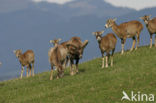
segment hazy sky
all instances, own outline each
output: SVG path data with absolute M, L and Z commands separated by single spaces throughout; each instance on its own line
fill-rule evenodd
M 156 7 L 156 0 L 103 0 L 115 6 L 120 7 L 126 7 L 131 8 L 136 10 L 140 10 L 146 8 L 152 7 Z M 36 2 L 46 1 L 50 3 L 54 3 L 63 4 L 74 0 L 32 0 Z
M 32 1 L 39 2 L 46 1 L 50 3 L 52 3 L 63 4 L 74 0 L 34 0 Z
M 66 3 L 68 2 L 75 1 L 77 0 L 0 0 L 0 13 L 3 12 L 8 12 L 20 10 L 24 9 L 29 7 L 29 6 L 32 2 L 36 3 L 44 1 L 46 2 L 53 3 L 61 4 L 61 5 Z M 125 7 L 132 8 L 138 10 L 144 9 L 145 8 L 156 7 L 156 0 L 104 0 L 102 1 L 106 1 L 106 2 L 118 7 Z M 84 4 L 81 6 L 85 6 Z
M 103 0 L 115 6 L 120 7 L 125 7 L 132 8 L 138 10 L 144 9 L 145 8 L 156 7 L 156 0 Z

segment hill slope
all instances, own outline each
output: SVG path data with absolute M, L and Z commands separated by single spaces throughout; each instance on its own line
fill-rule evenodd
M 155 78 L 156 76 L 156 55 L 155 48 L 149 49 L 149 47 L 142 47 L 137 50 L 131 53 L 126 51 L 126 54 L 121 56 L 119 53 L 116 53 L 114 59 L 114 67 L 112 67 L 101 69 L 101 59 L 98 58 L 84 63 L 80 64 L 79 69 L 80 67 L 80 74 L 73 76 L 69 76 L 69 68 L 65 73 L 65 77 L 59 80 L 55 79 L 51 82 L 49 79 L 50 72 L 46 72 L 39 74 L 32 78 L 25 78 L 21 80 L 11 80 L 3 82 L 0 82 L 0 103 L 117 103 L 121 102 L 122 92 L 123 90 L 129 93 L 133 91 L 137 93 L 139 91 L 142 93 L 152 94 L 156 94 L 155 88 L 156 82 Z

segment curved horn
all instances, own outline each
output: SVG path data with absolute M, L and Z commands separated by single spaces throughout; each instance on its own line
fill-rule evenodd
M 73 44 L 70 42 L 65 45 L 69 48 L 69 46 L 71 46 L 75 48 L 76 50 L 77 47 Z
M 16 53 L 16 50 L 13 50 L 13 53 Z
M 82 48 L 85 48 L 87 45 L 89 41 L 87 40 L 85 40 L 83 44 Z

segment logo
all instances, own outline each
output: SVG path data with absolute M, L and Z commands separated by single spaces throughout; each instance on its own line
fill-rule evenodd
M 131 95 L 127 96 L 129 95 L 124 91 L 122 92 L 123 94 L 123 98 L 122 96 L 121 101 L 125 100 L 132 101 L 146 101 L 153 102 L 154 100 L 154 94 L 149 94 L 141 93 L 140 91 L 136 93 L 132 91 L 131 90 Z

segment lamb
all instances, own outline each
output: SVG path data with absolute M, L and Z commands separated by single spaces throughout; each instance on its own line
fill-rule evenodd
M 108 59 L 110 55 L 111 50 L 112 51 L 111 58 L 111 66 L 113 66 L 113 56 L 115 49 L 117 41 L 117 40 L 116 36 L 112 33 L 108 33 L 108 34 L 102 37 L 102 34 L 105 32 L 103 31 L 96 31 L 98 32 L 93 32 L 93 35 L 95 35 L 97 42 L 98 40 L 99 47 L 101 51 L 102 57 L 102 68 L 104 68 L 104 54 L 106 51 L 106 69 L 108 66 Z
M 34 76 L 34 66 L 35 58 L 34 60 L 35 57 L 34 52 L 32 50 L 28 50 L 24 53 L 22 55 L 22 50 L 18 49 L 19 50 L 15 50 L 13 51 L 16 56 L 18 59 L 21 65 L 22 65 L 21 76 L 20 78 L 22 79 L 23 76 L 24 66 L 28 67 L 27 68 L 27 77 L 32 76 L 30 75 Z M 30 70 L 29 74 L 28 75 L 28 70 Z M 31 71 L 32 69 L 32 73 L 31 75 Z

